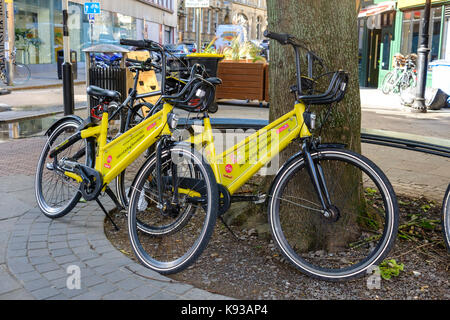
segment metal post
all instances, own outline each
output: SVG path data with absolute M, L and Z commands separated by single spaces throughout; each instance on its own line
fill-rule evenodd
M 195 8 L 196 20 L 196 38 L 197 48 L 197 52 L 201 53 L 202 46 L 201 41 L 202 43 L 201 25 L 202 21 L 201 20 L 201 8 Z
M 8 85 L 11 86 L 13 85 L 14 76 L 13 67 L 13 62 L 15 58 L 14 54 L 15 39 L 14 16 L 14 5 L 13 0 L 8 0 L 10 1 L 6 1 L 7 9 L 7 22 L 8 46 L 7 50 L 8 54 L 7 64 L 8 76 Z
M 411 109 L 411 112 L 420 112 L 425 113 L 427 112 L 427 108 L 425 104 L 425 93 L 427 76 L 428 64 L 428 58 L 430 50 L 429 45 L 429 28 L 430 22 L 431 0 L 426 0 L 424 11 L 424 16 L 422 22 L 419 39 L 418 58 L 418 73 L 416 93 L 416 97 Z
M 63 87 L 64 109 L 64 114 L 69 115 L 74 113 L 74 92 L 73 73 L 71 61 L 70 40 L 69 36 L 68 23 L 68 0 L 62 0 L 63 16 L 63 38 L 64 58 L 64 62 L 62 65 Z

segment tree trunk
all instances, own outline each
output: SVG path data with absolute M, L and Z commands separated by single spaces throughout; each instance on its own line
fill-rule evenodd
M 357 6 L 354 0 L 331 1 L 327 0 L 267 0 L 268 20 L 268 30 L 273 32 L 288 33 L 306 42 L 311 50 L 323 59 L 329 71 L 344 70 L 349 72 L 350 80 L 345 98 L 333 108 L 320 134 L 323 142 L 345 143 L 349 149 L 359 153 L 361 149 L 360 133 L 361 125 L 361 115 L 358 73 L 358 45 L 357 22 Z M 271 121 L 292 110 L 295 98 L 288 88 L 296 83 L 294 51 L 290 45 L 283 46 L 271 39 L 270 46 L 269 86 L 270 90 L 270 117 Z M 287 158 L 299 150 L 299 145 L 293 142 L 280 156 L 280 164 L 284 163 Z M 327 239 L 324 247 L 351 240 L 343 238 L 342 234 L 336 234 L 333 239 Z M 325 113 L 328 109 L 321 106 L 312 108 L 318 115 L 319 125 Z M 345 177 L 344 181 L 348 186 L 355 185 L 361 177 Z M 306 59 L 302 59 L 302 75 L 307 75 Z M 299 180 L 293 187 L 301 191 L 303 185 Z M 299 245 L 304 247 L 309 245 L 304 243 Z M 321 234 L 316 229 L 315 234 Z
M 334 110 L 326 125 L 327 130 L 323 131 L 326 135 L 327 141 L 347 143 L 352 150 L 360 152 L 360 131 L 361 119 L 360 98 L 358 76 L 358 49 L 357 16 L 355 0 L 328 1 L 324 0 L 285 0 L 281 1 L 273 0 L 267 0 L 269 30 L 275 32 L 289 33 L 308 43 L 310 48 L 324 60 L 330 71 L 342 69 L 348 71 L 350 75 L 350 82 L 345 98 Z M 273 120 L 291 110 L 295 100 L 294 95 L 289 92 L 289 87 L 295 83 L 295 63 L 293 51 L 289 46 L 282 46 L 277 42 L 271 40 L 270 47 L 269 87 L 270 91 L 270 120 Z M 306 76 L 306 66 L 305 61 L 302 65 L 302 73 Z

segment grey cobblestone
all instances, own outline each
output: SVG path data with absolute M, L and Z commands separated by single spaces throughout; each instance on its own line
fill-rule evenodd
M 145 299 L 150 297 L 153 295 L 154 295 L 160 291 L 160 289 L 149 285 L 145 285 L 147 286 L 141 286 L 136 288 L 131 291 L 131 293 L 139 297 L 141 297 Z
M 130 291 L 142 285 L 143 281 L 144 280 L 139 280 L 135 278 L 131 277 L 129 277 L 117 283 L 117 286 L 122 289 L 128 291 Z
M 67 277 L 67 273 L 59 267 L 57 270 L 50 271 L 42 274 L 45 278 L 51 281 L 52 280 L 59 279 L 64 277 L 65 278 Z
M 47 299 L 57 295 L 61 293 L 56 289 L 51 287 L 47 287 L 45 288 L 39 289 L 32 292 L 32 295 L 37 299 Z
M 89 289 L 100 294 L 102 296 L 106 295 L 113 292 L 118 289 L 117 286 L 116 286 L 109 282 L 105 282 L 91 287 Z
M 133 299 L 186 299 L 198 297 L 204 299 L 216 297 L 213 294 L 196 289 L 189 285 L 174 282 L 169 279 L 136 263 L 115 249 L 106 238 L 103 229 L 104 216 L 96 203 L 79 203 L 69 215 L 53 220 L 46 217 L 35 207 L 19 216 L 1 222 L 3 226 L 9 226 L 0 238 L 0 255 L 5 257 L 0 262 L 0 299 L 47 299 L 51 300 L 84 299 L 126 300 Z M 67 286 L 67 280 L 71 274 L 67 272 L 67 267 L 72 265 L 79 266 L 81 274 L 81 289 L 70 290 Z M 29 181 L 30 187 L 15 192 L 24 199 L 29 198 L 33 193 L 34 176 L 20 176 L 21 186 L 25 181 Z M 107 209 L 113 208 L 111 201 L 102 198 Z M 0 193 L 2 193 L 2 185 L 8 185 L 9 181 L 1 180 Z M 17 178 L 11 177 L 12 186 Z
M 57 270 L 60 268 L 59 265 L 54 262 L 50 262 L 50 263 L 36 265 L 35 268 L 41 273 L 45 273 L 51 271 Z
M 39 278 L 39 279 L 28 281 L 24 283 L 25 290 L 26 289 L 30 291 L 33 291 L 47 287 L 51 287 L 51 286 L 50 282 L 46 279 L 42 277 Z

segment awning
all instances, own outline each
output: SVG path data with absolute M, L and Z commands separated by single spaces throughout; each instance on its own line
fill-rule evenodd
M 403 10 L 409 8 L 425 7 L 425 0 L 398 0 L 398 6 L 397 4 L 398 9 Z M 446 2 L 443 0 L 431 0 L 431 4 L 440 3 Z
M 360 11 L 358 15 L 358 18 L 367 17 L 379 14 L 386 12 L 393 11 L 395 10 L 396 1 L 387 1 L 389 2 L 384 2 L 380 4 L 368 7 L 361 10 Z

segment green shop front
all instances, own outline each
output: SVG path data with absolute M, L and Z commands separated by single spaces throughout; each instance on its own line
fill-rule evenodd
M 395 54 L 400 53 L 405 56 L 412 53 L 417 54 L 419 39 L 419 34 L 423 20 L 425 0 L 400 0 L 396 1 L 377 1 L 361 9 L 358 20 L 359 33 L 360 67 L 360 87 L 381 87 L 384 76 L 393 68 L 392 61 Z M 449 31 L 450 9 L 450 1 L 432 1 L 431 18 L 429 32 L 431 51 L 429 57 L 430 62 L 441 59 L 450 60 L 450 35 Z M 432 72 L 427 73 L 427 86 L 430 87 L 432 83 Z

